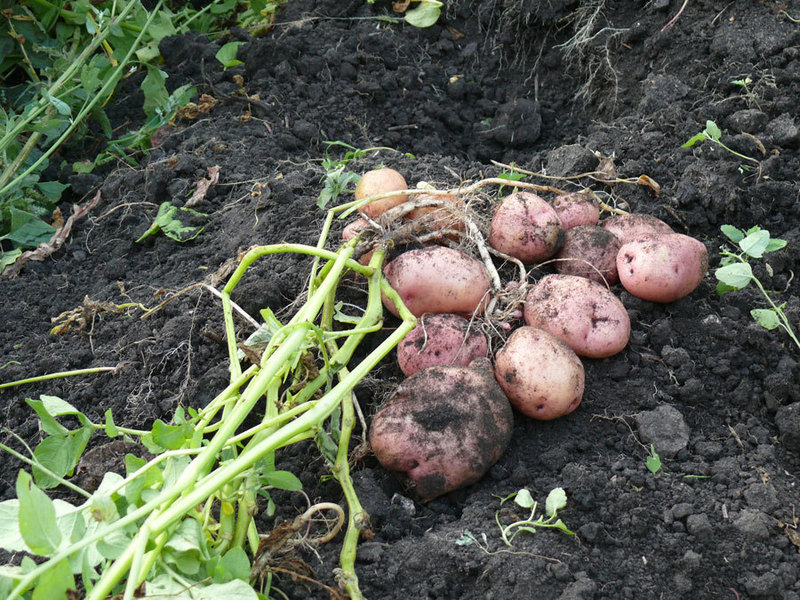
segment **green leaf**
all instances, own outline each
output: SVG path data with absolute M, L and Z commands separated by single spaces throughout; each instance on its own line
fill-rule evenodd
M 155 443 L 164 448 L 171 450 L 180 449 L 184 445 L 187 440 L 191 440 L 193 432 L 194 431 L 191 425 L 185 424 L 181 426 L 168 425 L 159 419 L 154 422 L 152 430 L 152 438 Z
M 245 43 L 241 41 L 233 41 L 227 43 L 222 46 L 215 56 L 219 62 L 223 65 L 225 69 L 234 66 L 244 64 L 243 62 L 237 59 L 238 48 Z
M 755 258 L 761 258 L 768 245 L 770 238 L 769 230 L 759 230 L 747 236 L 738 243 L 739 247 L 749 256 Z
M 752 269 L 748 263 L 739 262 L 721 267 L 715 271 L 715 275 L 718 280 L 731 287 L 738 290 L 747 286 L 753 278 Z
M 199 600 L 258 600 L 258 596 L 252 586 L 238 578 L 226 583 L 215 583 L 199 589 L 195 597 Z
M 80 423 L 85 426 L 90 423 L 87 417 L 71 404 L 56 396 L 46 395 L 42 394 L 40 398 L 46 411 L 51 415 L 55 417 L 62 416 L 76 416 Z
M 46 94 L 46 98 L 50 104 L 54 106 L 59 114 L 69 117 L 72 115 L 71 109 L 67 103 L 49 94 Z
M 110 408 L 105 411 L 105 431 L 106 435 L 110 438 L 114 438 L 120 435 L 120 431 L 116 426 L 113 418 L 112 411 Z
M 567 527 L 560 518 L 556 522 L 551 525 L 551 527 L 556 528 L 569 535 L 575 535 L 574 532 L 567 528 Z
M 20 257 L 22 253 L 22 249 L 15 249 L 4 252 L 0 256 L 0 274 L 2 274 L 6 267 L 7 267 L 14 263 Z
M 0 240 L 10 240 L 16 247 L 23 248 L 34 248 L 43 242 L 49 241 L 56 229 L 42 220 L 32 213 L 12 207 L 7 210 L 9 210 L 11 221 L 9 233 L 0 236 Z
M 52 600 L 58 598 L 66 598 L 67 590 L 76 590 L 75 580 L 73 576 L 67 559 L 63 559 L 47 570 L 39 577 L 32 596 L 32 600 Z
M 524 488 L 519 490 L 514 498 L 514 502 L 518 505 L 524 508 L 530 508 L 534 505 L 534 501 L 530 493 L 527 489 Z
M 773 330 L 780 326 L 781 323 L 778 314 L 772 309 L 754 309 L 750 311 L 751 316 L 763 327 L 768 330 Z
M 562 509 L 566 506 L 567 502 L 566 494 L 563 488 L 557 487 L 550 491 L 547 497 L 545 505 L 546 514 L 551 517 L 556 515 L 557 511 Z
M 50 555 L 58 548 L 61 542 L 62 536 L 57 524 L 55 508 L 51 499 L 33 483 L 31 476 L 26 472 L 20 469 L 16 485 L 17 498 L 19 499 L 19 530 L 26 544 L 32 553 L 42 556 Z
M 691 147 L 708 139 L 704 133 L 700 132 L 691 138 L 680 147 L 685 148 Z
M 179 526 L 166 543 L 164 549 L 169 550 L 164 559 L 173 564 L 185 574 L 193 575 L 199 571 L 202 557 L 201 552 L 201 539 L 202 533 L 200 523 L 194 519 L 188 518 L 180 522 Z
M 224 554 L 219 561 L 216 566 L 213 577 L 215 583 L 225 583 L 232 580 L 237 579 L 248 582 L 250 577 L 251 567 L 247 554 L 241 547 L 234 547 Z
M 43 431 L 49 435 L 54 436 L 68 436 L 69 430 L 56 421 L 53 415 L 52 416 L 41 400 L 35 400 L 28 398 L 24 401 L 33 408 L 39 418 Z
M 650 449 L 650 453 L 646 460 L 646 466 L 651 473 L 656 474 L 661 470 L 662 464 L 659 456 L 654 449 L 654 447 L 651 443 Z
M 74 468 L 73 457 L 71 452 L 73 446 L 71 437 L 61 436 L 51 436 L 44 439 L 34 450 L 34 456 L 43 466 L 62 478 Z M 59 486 L 59 480 L 34 467 L 33 473 L 36 482 L 42 489 L 50 489 Z
M 724 235 L 734 243 L 740 242 L 745 236 L 745 234 L 742 230 L 730 225 L 722 225 L 721 230 Z
M 157 108 L 163 107 L 168 103 L 169 95 L 164 82 L 168 75 L 163 71 L 154 67 L 149 67 L 147 75 L 141 85 L 145 98 L 143 109 L 146 115 L 150 116 L 155 114 Z
M 261 478 L 264 483 L 269 486 L 278 489 L 290 491 L 298 491 L 302 490 L 302 482 L 292 473 L 288 471 L 270 471 L 263 473 Z
M 705 132 L 708 136 L 708 137 L 714 141 L 718 141 L 722 135 L 721 131 L 715 122 L 711 120 L 707 120 Z
M 432 26 L 438 21 L 441 11 L 442 3 L 435 0 L 421 0 L 419 6 L 413 9 L 409 10 L 405 13 L 405 21 L 411 25 L 420 28 L 424 28 Z
M 83 174 L 90 173 L 94 170 L 95 164 L 93 161 L 86 160 L 86 161 L 73 162 L 72 169 L 74 173 L 79 174 Z
M 167 200 L 160 205 L 158 213 L 154 222 L 151 226 L 136 242 L 140 242 L 150 236 L 160 232 L 177 242 L 183 243 L 194 239 L 205 229 L 206 225 L 200 226 L 193 226 L 183 225 L 177 215 L 185 215 L 189 217 L 206 217 L 207 215 L 191 209 L 183 207 L 177 207 Z
M 788 241 L 781 239 L 770 239 L 769 242 L 764 250 L 765 254 L 777 251 L 786 247 Z
M 10 499 L 0 503 L 0 548 L 10 553 L 27 551 L 27 547 L 20 532 L 19 523 L 19 499 Z

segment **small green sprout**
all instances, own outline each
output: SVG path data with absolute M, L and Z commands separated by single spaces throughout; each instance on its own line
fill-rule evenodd
M 705 141 L 709 141 L 719 146 L 740 159 L 751 162 L 759 166 L 760 170 L 761 163 L 756 159 L 742 154 L 734 150 L 726 145 L 720 140 L 722 132 L 715 122 L 711 120 L 707 120 L 705 129 L 693 136 L 680 147 L 684 148 L 688 148 Z
M 538 503 L 534 501 L 529 491 L 523 488 L 501 500 L 501 506 L 507 501 L 511 499 L 519 506 L 530 510 L 530 515 L 525 519 L 517 521 L 505 526 L 500 523 L 499 511 L 496 515 L 496 521 L 501 531 L 501 536 L 506 546 L 511 546 L 515 537 L 521 532 L 535 533 L 538 528 L 549 528 L 558 529 L 569 535 L 575 535 L 572 531 L 568 529 L 561 519 L 557 518 L 558 511 L 566 506 L 567 500 L 565 491 L 561 487 L 552 489 L 545 500 L 545 514 L 541 514 L 535 519 Z
M 753 273 L 749 260 L 762 258 L 766 254 L 782 249 L 788 244 L 785 240 L 771 238 L 769 231 L 756 226 L 744 231 L 730 225 L 722 225 L 721 230 L 731 243 L 736 245 L 739 251 L 733 251 L 725 247 L 721 249 L 720 267 L 716 270 L 715 275 L 718 280 L 717 293 L 721 295 L 726 292 L 740 290 L 746 287 L 752 282 L 759 290 L 768 303 L 770 307 L 750 310 L 752 317 L 765 329 L 772 330 L 780 327 L 784 329 L 799 349 L 800 343 L 784 311 L 785 303 L 776 305 L 763 285 Z M 766 264 L 767 271 L 771 272 L 771 268 Z
M 742 79 L 731 80 L 731 84 L 741 87 L 744 91 L 747 98 L 751 100 L 759 110 L 763 110 L 757 99 L 755 95 L 749 87 L 749 85 L 753 83 L 752 79 L 749 76 Z
M 659 454 L 655 450 L 652 443 L 650 446 L 650 452 L 646 459 L 646 465 L 649 471 L 654 475 L 658 473 L 662 470 L 662 465 L 661 460 Z

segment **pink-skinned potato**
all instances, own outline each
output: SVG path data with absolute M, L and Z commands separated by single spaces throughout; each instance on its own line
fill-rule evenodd
M 674 233 L 667 235 L 633 241 L 622 246 L 617 256 L 617 265 L 621 282 L 627 291 L 641 299 L 662 303 L 673 302 L 688 295 L 700 284 L 708 269 L 708 255 L 706 247 L 702 242 L 686 235 Z
M 616 235 L 622 245 L 635 240 L 647 237 L 652 237 L 674 233 L 671 227 L 663 221 L 650 215 L 640 214 L 628 214 L 624 215 L 617 215 L 604 220 L 601 226 Z
M 603 358 L 614 355 L 624 349 L 628 342 L 631 329 L 630 318 L 622 302 L 605 286 L 586 278 L 572 275 L 553 274 L 543 277 L 527 294 L 524 309 L 524 316 L 526 324 L 546 331 L 564 342 L 580 356 L 591 358 Z
M 476 358 L 488 356 L 488 343 L 485 335 L 476 328 L 470 325 L 469 321 L 460 316 L 452 314 L 422 315 L 415 328 L 397 345 L 397 355 L 399 367 L 407 377 L 427 367 L 444 365 L 467 366 Z
M 513 427 L 513 413 L 508 400 L 492 374 L 490 360 L 478 358 L 471 367 L 453 366 L 433 366 L 418 372 L 403 382 L 373 417 L 368 437 L 373 451 L 383 467 L 395 473 L 413 496 L 423 503 L 441 495 L 477 482 L 500 457 L 510 441 Z
M 542 261 L 554 255 L 562 244 L 563 232 L 560 220 L 554 209 L 541 197 L 529 192 L 517 192 L 508 196 L 497 206 L 490 225 L 489 242 L 492 247 L 501 252 L 516 258 L 526 264 Z
M 584 367 L 576 353 L 561 340 L 541 329 L 529 326 L 524 326 L 515 330 L 496 354 L 495 361 L 495 377 L 514 408 L 527 416 L 541 420 L 551 420 L 571 413 L 580 405 L 584 391 L 585 381 Z
M 568 229 L 565 233 L 564 243 L 556 258 L 561 259 L 555 263 L 555 268 L 558 273 L 584 277 L 602 283 L 615 284 L 618 280 L 618 276 L 616 258 L 621 245 L 617 237 L 609 231 L 599 226 L 581 225 Z
M 483 264 L 463 252 L 443 246 L 432 246 L 427 248 L 411 250 L 402 254 L 384 266 L 384 274 L 389 284 L 398 294 L 408 309 L 417 317 L 426 313 L 443 314 L 457 314 L 467 317 L 481 314 L 487 303 L 490 284 L 490 278 Z M 398 314 L 393 303 L 384 296 L 384 304 L 389 311 L 396 315 Z
M 360 200 L 369 197 L 392 192 L 396 192 L 409 189 L 405 179 L 396 169 L 382 168 L 365 172 L 357 183 L 355 191 L 355 199 Z M 374 219 L 388 210 L 406 201 L 408 196 L 402 193 L 398 195 L 376 200 L 359 208 L 359 212 Z
M 559 217 L 562 227 L 565 231 L 577 226 L 584 225 L 597 225 L 600 213 L 598 202 L 592 195 L 578 192 L 562 194 L 555 197 L 550 203 Z

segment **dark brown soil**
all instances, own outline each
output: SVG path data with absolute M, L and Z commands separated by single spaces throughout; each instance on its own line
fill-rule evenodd
M 202 406 L 227 384 L 221 304 L 208 292 L 188 293 L 145 320 L 136 309 L 90 317 L 84 330 L 53 337 L 51 318 L 91 300 L 153 306 L 170 293 L 205 279 L 250 245 L 283 241 L 315 243 L 324 213 L 315 206 L 325 175 L 320 163 L 327 140 L 396 148 L 350 163 L 355 172 L 383 164 L 400 170 L 411 184 L 423 180 L 449 187 L 502 172 L 491 159 L 562 177 L 594 170 L 600 157 L 613 156 L 619 178 L 651 177 L 662 186 L 657 197 L 647 186 L 579 181 L 706 243 L 712 269 L 719 264 L 720 225 L 760 226 L 790 243 L 755 271 L 800 330 L 800 130 L 800 0 L 691 1 L 673 27 L 661 30 L 683 3 L 677 0 L 490 0 L 449 2 L 440 24 L 424 30 L 374 19 L 392 12 L 387 3 L 292 0 L 268 36 L 253 40 L 242 33 L 241 66 L 223 71 L 214 56 L 221 43 L 190 36 L 169 38 L 161 45 L 170 87 L 191 83 L 222 100 L 207 116 L 177 123 L 140 169 L 119 168 L 102 179 L 80 176 L 73 180 L 81 194 L 100 184 L 102 200 L 52 259 L 28 264 L 17 279 L 0 278 L 0 381 L 93 366 L 122 366 L 118 374 L 59 379 L 0 392 L 1 423 L 33 444 L 41 437 L 36 418 L 23 399 L 51 393 L 69 401 L 97 421 L 111 407 L 118 423 L 141 426 L 170 417 L 178 404 Z M 372 456 L 358 464 L 354 475 L 361 500 L 370 514 L 376 537 L 360 546 L 357 572 L 366 597 L 376 599 L 800 598 L 800 485 L 799 350 L 781 330 L 766 331 L 753 322 L 748 311 L 764 304 L 754 288 L 717 297 L 711 272 L 689 297 L 664 306 L 638 300 L 616 287 L 634 324 L 629 347 L 609 360 L 585 360 L 587 390 L 582 405 L 565 419 L 544 423 L 517 415 L 509 450 L 479 483 L 422 505 L 412 503 Z M 569 505 L 559 514 L 576 537 L 549 530 L 515 538 L 513 549 L 503 546 L 495 520 L 500 498 L 526 486 L 540 503 L 557 485 L 566 489 Z M 302 292 L 309 263 L 300 257 L 259 262 L 239 287 L 235 300 L 255 318 L 261 308 L 283 309 Z M 197 209 L 211 215 L 209 227 L 193 241 L 180 245 L 160 235 L 136 244 L 164 200 L 181 205 L 214 165 L 220 165 L 220 179 Z M 297 473 L 311 497 L 342 500 L 316 453 L 300 446 L 281 455 L 281 467 Z M 357 395 L 368 417 L 401 377 L 391 356 Z M 141 120 L 140 76 L 133 75 L 110 110 L 116 123 Z M 681 148 L 710 119 L 721 125 L 726 146 L 761 161 L 760 168 L 710 144 Z M 304 556 L 320 580 L 333 586 L 339 548 L 335 542 Z M 19 462 L 6 456 L 0 465 L 0 499 L 12 498 Z M 327 597 L 327 592 L 282 578 L 276 583 L 290 598 Z M 289 494 L 280 497 L 279 518 L 294 517 L 306 501 Z M 651 443 L 659 448 L 664 470 L 654 476 L 644 463 Z M 456 543 L 467 531 L 486 542 L 488 551 Z M 258 104 L 236 99 L 238 76 Z M 595 8 L 598 16 L 580 40 L 575 32 Z M 731 82 L 750 77 L 749 91 Z

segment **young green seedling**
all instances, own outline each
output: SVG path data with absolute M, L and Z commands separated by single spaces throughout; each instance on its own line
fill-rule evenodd
M 530 515 L 525 519 L 516 521 L 504 526 L 500 523 L 499 511 L 496 515 L 496 521 L 501 531 L 501 537 L 506 546 L 511 546 L 515 537 L 521 532 L 535 533 L 538 528 L 551 528 L 560 530 L 569 535 L 575 535 L 572 531 L 568 529 L 561 519 L 557 518 L 558 511 L 567 505 L 566 492 L 561 488 L 554 488 L 547 496 L 545 504 L 545 513 L 535 518 L 538 505 L 527 489 L 523 488 L 501 500 L 501 506 L 507 501 L 511 499 L 519 506 L 526 509 L 530 509 Z
M 693 136 L 680 147 L 684 148 L 688 148 L 705 141 L 709 141 L 724 149 L 733 155 L 743 160 L 751 162 L 758 166 L 760 170 L 761 165 L 760 161 L 751 157 L 742 154 L 725 145 L 721 140 L 722 131 L 713 120 L 707 120 L 705 129 Z
M 654 475 L 658 473 L 662 470 L 662 465 L 661 460 L 659 454 L 655 450 L 653 445 L 651 443 L 650 448 L 650 452 L 646 459 L 646 465 L 648 470 Z
M 784 311 L 785 303 L 777 306 L 758 278 L 753 273 L 749 259 L 760 259 L 766 254 L 782 249 L 788 244 L 785 240 L 771 238 L 769 231 L 756 226 L 744 231 L 730 225 L 722 225 L 721 230 L 731 243 L 736 245 L 739 251 L 733 251 L 726 247 L 721 248 L 721 257 L 720 266 L 714 273 L 718 280 L 717 293 L 721 295 L 726 292 L 740 290 L 746 287 L 752 282 L 759 290 L 768 303 L 770 307 L 750 310 L 752 317 L 764 328 L 770 330 L 783 328 L 800 350 L 800 343 Z M 767 271 L 771 271 L 770 266 L 766 264 Z

